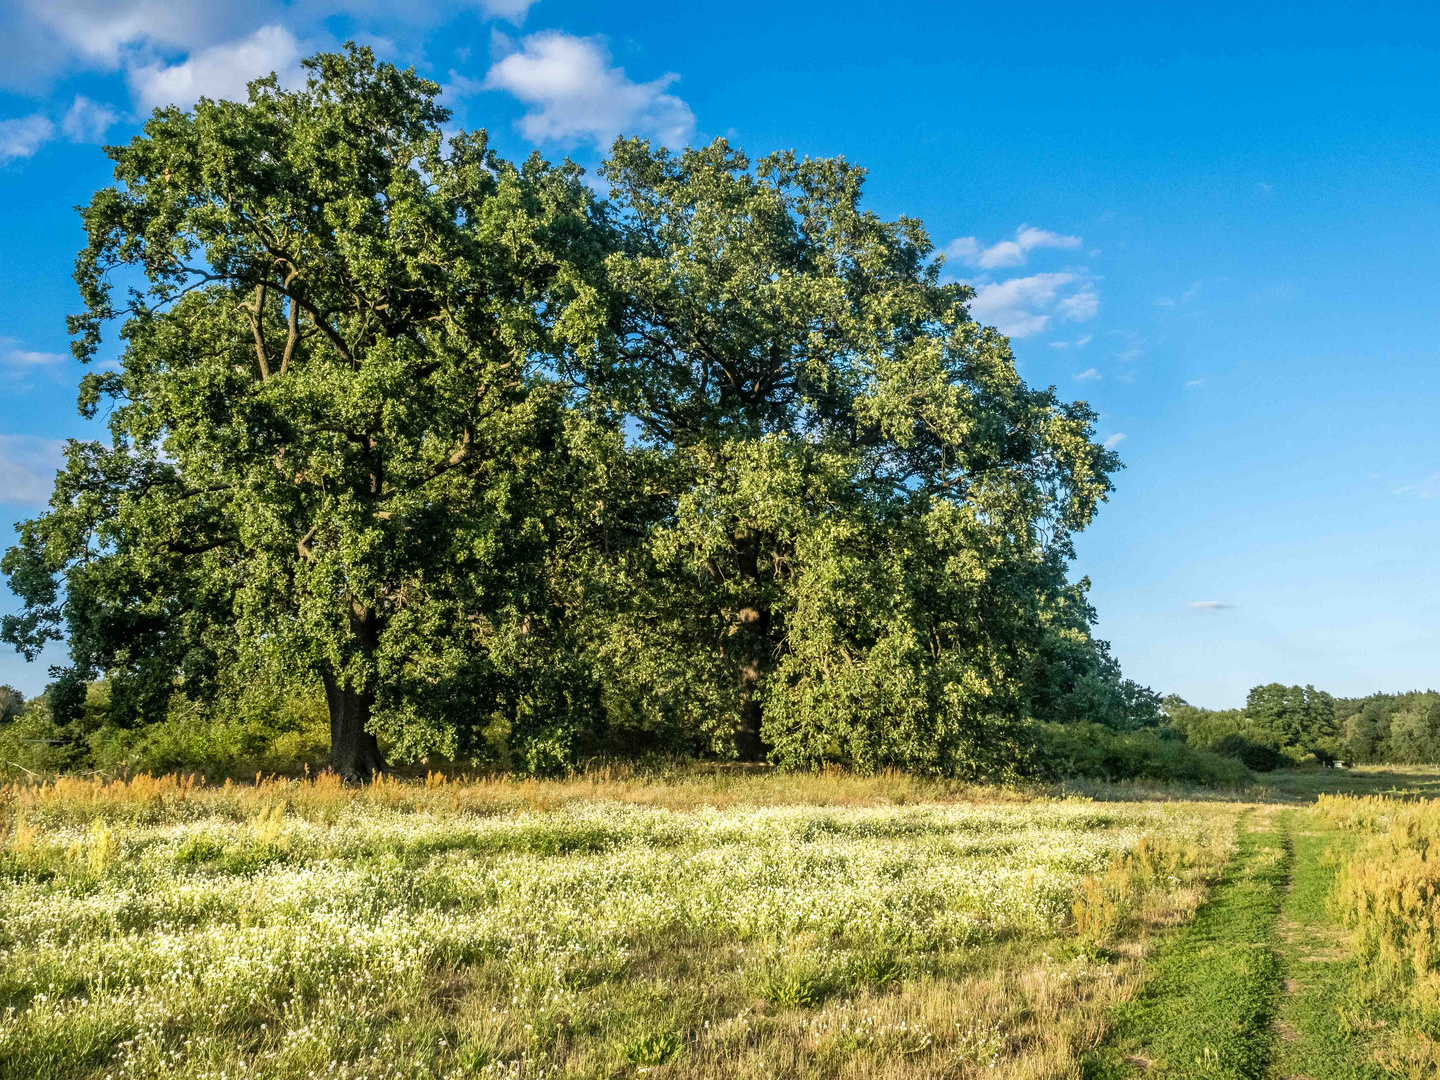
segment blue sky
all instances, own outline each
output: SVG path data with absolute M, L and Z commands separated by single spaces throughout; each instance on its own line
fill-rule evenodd
M 69 268 L 81 238 L 74 209 L 109 177 L 98 142 L 125 139 L 154 104 L 239 94 L 246 79 L 273 69 L 292 77 L 298 57 L 353 36 L 444 84 L 458 124 L 489 127 L 504 154 L 568 154 L 589 167 L 615 133 L 642 134 L 677 145 L 725 135 L 749 150 L 844 156 L 869 168 L 873 209 L 923 218 L 955 275 L 977 284 L 976 316 L 1011 332 L 1023 376 L 1099 409 L 1099 432 L 1126 460 L 1112 500 L 1080 542 L 1076 573 L 1090 576 L 1100 624 L 1130 677 L 1204 705 L 1233 706 L 1259 681 L 1309 682 L 1342 694 L 1440 685 L 1440 387 L 1436 331 L 1440 324 L 1440 67 L 1433 5 L 1277 4 L 917 4 L 876 7 L 840 0 L 782 4 L 570 3 L 559 0 L 257 0 L 211 3 L 0 0 L 0 528 L 31 514 L 44 502 L 61 438 L 90 435 L 73 408 L 78 365 L 67 359 L 63 317 L 77 306 Z M 37 693 L 45 669 L 0 654 L 0 680 Z

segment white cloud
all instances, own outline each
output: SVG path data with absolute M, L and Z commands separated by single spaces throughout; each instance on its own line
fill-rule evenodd
M 131 77 L 132 90 L 150 95 L 136 104 L 151 105 L 160 97 L 177 100 L 215 89 L 228 95 L 244 91 L 243 78 L 265 73 L 277 64 L 272 61 L 236 79 L 205 85 L 202 71 L 192 71 L 196 86 L 190 91 L 183 70 L 168 82 L 155 80 L 171 66 L 179 68 L 212 50 L 234 50 L 248 43 L 262 30 L 283 26 L 299 40 L 332 45 L 331 21 L 345 17 L 347 35 L 388 55 L 422 56 L 430 32 L 466 11 L 520 25 L 535 0 L 295 0 L 40 0 L 12 0 L 0 4 L 0 86 L 40 93 L 57 78 L 78 70 L 120 71 Z
M 118 119 L 115 111 L 84 96 L 77 95 L 61 122 L 61 130 L 72 143 L 99 143 L 103 141 L 106 131 Z
M 1095 367 L 1091 367 L 1076 374 L 1073 378 L 1077 381 L 1099 381 L 1102 377 L 1101 373 Z
M 0 336 L 0 366 L 12 371 L 21 372 L 53 367 L 62 364 L 69 358 L 66 354 L 28 350 L 21 348 L 18 339 Z
M 1092 288 L 1088 287 L 1060 300 L 1057 306 L 1057 310 L 1061 317 L 1071 321 L 1087 321 L 1098 315 L 1099 299 L 1097 292 Z
M 1098 313 L 1098 297 L 1093 288 L 1077 271 L 1043 273 L 976 286 L 976 295 L 970 305 L 971 316 L 983 323 L 995 326 L 1010 338 L 1022 338 L 1042 332 L 1049 326 L 1053 314 L 1067 320 L 1084 321 Z
M 1197 379 L 1188 380 L 1184 385 L 1186 389 L 1194 389 L 1203 387 L 1205 384 L 1203 379 Z
M 958 238 L 947 245 L 944 252 L 947 258 L 965 262 L 983 269 L 991 269 L 1023 265 L 1030 251 L 1037 248 L 1077 248 L 1082 242 L 1080 237 L 1064 235 L 1022 224 L 1016 231 L 1015 239 L 1002 241 L 983 249 L 975 237 Z
M 245 101 L 247 82 L 275 72 L 283 85 L 293 85 L 301 81 L 302 73 L 299 64 L 302 54 L 301 44 L 288 29 L 279 25 L 263 26 L 244 39 L 200 50 L 184 62 L 168 66 L 155 63 L 129 71 L 131 91 L 138 104 L 147 110 L 168 105 L 192 106 L 201 96 Z
M 679 77 L 670 72 L 648 83 L 634 83 L 620 67 L 613 66 L 604 39 L 547 31 L 524 37 L 520 49 L 496 61 L 483 82 L 486 89 L 507 91 L 531 108 L 518 123 L 521 132 L 533 142 L 556 141 L 567 142 L 592 141 L 604 147 L 621 134 L 651 136 L 672 146 L 684 143 L 694 130 L 695 117 L 684 100 L 666 91 Z
M 239 32 L 245 6 L 235 2 L 177 3 L 170 0 L 22 0 L 22 5 L 32 20 L 49 31 L 68 51 L 93 65 L 114 69 L 121 66 L 131 48 L 142 41 L 165 50 L 185 50 L 212 43 L 230 33 Z
M 0 165 L 13 160 L 32 157 L 42 145 L 54 138 L 55 126 L 49 118 L 38 113 L 30 116 L 0 121 Z
M 974 263 L 978 258 L 980 251 L 978 241 L 974 236 L 957 238 L 949 243 L 943 252 L 947 259 Z
M 1102 444 L 1105 449 L 1113 449 L 1126 439 L 1125 433 L 1116 433 L 1105 439 Z
M 1160 297 L 1155 300 L 1156 307 L 1172 308 L 1180 304 L 1188 304 L 1193 302 L 1201 291 L 1202 283 L 1197 281 L 1180 295 L 1178 299 L 1167 297 Z
M 1232 609 L 1234 605 L 1214 600 L 1203 600 L 1190 603 L 1189 608 L 1200 610 L 1219 610 Z
M 27 505 L 40 505 L 47 501 L 53 487 L 54 475 L 63 465 L 64 441 L 19 435 L 0 435 L 0 503 Z

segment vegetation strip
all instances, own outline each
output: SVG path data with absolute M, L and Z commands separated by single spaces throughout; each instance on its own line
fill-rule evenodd
M 1110 1040 L 1084 1061 L 1084 1075 L 1091 1080 L 1147 1074 L 1155 1076 L 1188 1076 L 1200 1072 L 1212 1077 L 1254 1078 L 1264 1075 L 1271 1056 L 1272 1027 L 1283 978 L 1282 960 L 1276 947 L 1277 921 L 1293 857 L 1284 816 L 1247 819 L 1239 821 L 1236 854 L 1217 884 L 1213 899 L 1199 910 L 1195 919 L 1155 951 L 1150 963 L 1151 973 L 1139 996 L 1119 1010 Z

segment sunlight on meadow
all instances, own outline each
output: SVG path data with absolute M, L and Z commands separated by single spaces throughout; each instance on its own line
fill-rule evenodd
M 870 805 L 785 804 L 782 782 L 749 788 L 757 802 L 712 806 L 678 785 L 654 803 L 623 801 L 624 794 L 667 792 L 665 785 L 611 787 L 613 798 L 578 798 L 566 783 L 381 783 L 349 790 L 330 780 L 216 787 L 140 778 L 127 785 L 74 780 L 6 789 L 0 924 L 5 1011 L 0 1021 L 0 1077 L 611 1076 L 664 1065 L 667 1075 L 758 1075 L 804 1067 L 832 1075 L 922 1075 L 941 1067 L 990 1069 L 1018 1049 L 1017 994 L 1075 1010 L 1078 987 L 1116 986 L 1121 962 L 1095 951 L 1101 937 L 1131 934 L 1143 909 L 1185 903 L 1190 881 L 1227 851 L 1231 817 L 1219 808 L 1068 800 L 892 804 L 872 782 Z

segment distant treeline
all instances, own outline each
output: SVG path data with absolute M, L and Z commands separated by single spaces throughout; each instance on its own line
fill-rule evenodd
M 1163 725 L 1181 733 L 1192 746 L 1237 758 L 1252 770 L 1267 771 L 1312 759 L 1328 764 L 1338 761 L 1349 763 L 1426 764 L 1440 762 L 1440 694 L 1433 690 L 1375 694 L 1361 698 L 1338 698 L 1309 686 L 1289 686 L 1273 683 L 1252 688 L 1243 709 L 1213 710 L 1193 706 L 1174 694 L 1163 701 Z

